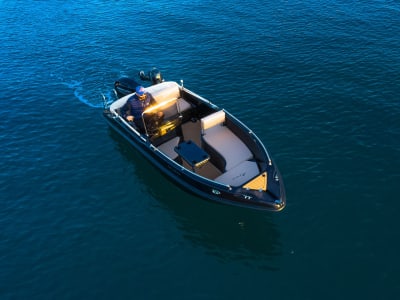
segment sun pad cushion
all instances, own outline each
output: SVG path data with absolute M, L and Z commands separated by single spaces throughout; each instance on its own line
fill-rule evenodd
M 243 162 L 226 172 L 214 179 L 216 181 L 225 184 L 233 186 L 240 186 L 244 184 L 259 174 L 259 170 L 256 162 L 248 161 L 243 161 Z

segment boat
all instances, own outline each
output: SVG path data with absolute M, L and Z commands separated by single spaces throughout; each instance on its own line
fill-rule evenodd
M 122 111 L 125 104 L 134 94 L 134 85 L 140 85 L 134 80 L 117 80 L 120 84 L 113 87 L 121 87 L 121 81 L 126 86 L 115 92 L 117 97 L 111 104 L 105 103 L 103 114 L 110 127 L 127 140 L 133 147 L 153 164 L 168 178 L 187 191 L 199 197 L 213 202 L 267 211 L 280 211 L 286 206 L 286 194 L 281 174 L 266 148 L 256 134 L 242 122 L 229 112 L 185 87 L 182 82 L 166 81 L 161 77 L 154 81 L 150 77 L 151 85 L 144 88 L 154 103 L 143 112 L 143 126 L 138 127 L 134 122 L 129 122 L 124 119 Z M 157 111 L 162 111 L 164 115 L 162 121 L 158 122 L 146 117 Z M 141 72 L 141 79 L 148 80 L 148 76 Z

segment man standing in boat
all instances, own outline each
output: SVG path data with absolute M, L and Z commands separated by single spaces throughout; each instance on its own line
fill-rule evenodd
M 130 122 L 134 121 L 137 127 L 142 131 L 144 131 L 144 126 L 142 117 L 144 112 L 153 102 L 151 98 L 145 91 L 144 86 L 138 86 L 135 93 L 127 102 L 124 107 L 124 116 L 127 121 Z M 154 124 L 148 124 L 154 126 L 161 121 L 164 115 L 162 111 L 158 112 L 155 112 L 151 114 L 145 115 L 146 127 L 149 122 Z

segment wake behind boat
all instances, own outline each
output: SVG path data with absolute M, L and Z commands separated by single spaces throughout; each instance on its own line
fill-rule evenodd
M 128 122 L 124 117 L 124 106 L 133 95 L 134 87 L 137 83 L 133 80 L 118 80 L 115 85 L 117 95 L 121 97 L 109 106 L 105 104 L 104 116 L 112 128 L 120 134 L 163 173 L 182 187 L 196 195 L 211 201 L 262 210 L 279 211 L 285 207 L 286 200 L 283 182 L 279 171 L 260 139 L 245 125 L 227 111 L 173 81 L 164 81 L 160 78 L 144 90 L 151 98 L 154 104 L 143 112 L 142 118 L 143 126 L 138 126 L 133 122 Z M 146 117 L 152 115 L 155 111 L 163 113 L 163 120 L 158 122 Z M 121 90 L 117 89 L 122 86 Z

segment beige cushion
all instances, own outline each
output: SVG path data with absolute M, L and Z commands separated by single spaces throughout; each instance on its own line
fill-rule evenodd
M 216 112 L 205 117 L 201 119 L 201 125 L 202 133 L 204 134 L 206 130 L 213 127 L 217 125 L 223 124 L 223 123 L 225 120 L 225 113 L 223 110 L 219 110 L 221 111 Z
M 244 184 L 259 174 L 259 170 L 256 162 L 248 161 L 243 161 L 243 162 L 226 172 L 214 179 L 216 181 L 225 184 L 233 186 L 240 186 Z
M 210 128 L 205 131 L 203 137 L 203 141 L 213 148 L 216 151 L 224 158 L 226 163 L 225 170 L 227 171 L 246 160 L 250 160 L 254 157 L 246 145 L 229 129 L 225 126 L 217 125 L 211 128 Z
M 179 112 L 182 112 L 192 107 L 187 101 L 180 97 L 180 91 L 179 86 L 176 82 L 169 81 L 163 82 L 146 88 L 146 91 L 149 93 L 156 103 L 159 111 L 164 111 L 164 117 L 168 118 L 178 113 L 178 106 L 179 108 Z
M 174 159 L 178 157 L 178 155 L 175 151 L 174 148 L 178 145 L 180 141 L 180 137 L 178 136 L 158 146 L 158 149 L 172 159 Z
M 154 99 L 156 103 L 160 103 L 171 100 L 177 99 L 181 96 L 180 95 L 179 85 L 175 82 L 170 81 L 166 81 L 146 88 L 146 90 L 152 97 Z

